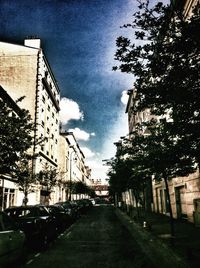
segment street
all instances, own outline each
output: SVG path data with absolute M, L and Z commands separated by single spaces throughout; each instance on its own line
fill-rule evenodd
M 112 206 L 97 206 L 99 207 L 94 207 L 78 221 L 62 234 L 58 237 L 56 241 L 49 246 L 45 251 L 31 253 L 27 256 L 24 264 L 18 266 L 21 268 L 37 268 L 41 267 L 43 268 L 47 267 L 49 268 L 53 267 L 62 268 L 66 267 L 71 268 L 78 268 L 82 267 L 87 268 L 93 267 L 98 268 L 98 267 L 133 268 L 146 267 L 150 268 L 152 267 L 149 261 L 140 250 L 136 243 L 128 232 L 119 221 Z

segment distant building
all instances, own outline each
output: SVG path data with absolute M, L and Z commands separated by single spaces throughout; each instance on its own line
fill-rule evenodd
M 104 185 L 96 184 L 98 185 L 93 185 L 92 188 L 94 190 L 97 197 L 107 197 L 109 196 L 108 185 Z
M 89 186 L 90 186 L 91 182 L 91 169 L 87 166 L 86 165 L 85 161 L 85 157 L 78 143 L 77 142 L 75 137 L 72 132 L 62 131 L 61 130 L 60 137 L 60 145 L 61 145 L 59 150 L 60 154 L 59 161 L 59 166 L 61 169 L 61 173 L 64 174 L 64 181 L 67 182 L 68 186 L 65 190 L 66 194 L 66 200 L 69 199 L 75 199 L 85 197 L 84 195 L 80 196 L 73 195 L 73 194 L 70 189 L 69 184 L 71 184 L 74 182 L 81 182 Z

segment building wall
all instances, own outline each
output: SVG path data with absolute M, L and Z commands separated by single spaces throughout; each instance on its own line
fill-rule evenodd
M 58 152 L 59 130 L 59 110 L 60 92 L 50 67 L 45 57 L 41 48 L 39 47 L 40 43 L 38 40 L 29 40 L 28 44 L 29 47 L 25 46 L 0 42 L 0 84 L 7 92 L 14 101 L 21 97 L 25 96 L 22 102 L 19 103 L 19 106 L 26 109 L 30 112 L 32 119 L 35 124 L 35 130 L 33 134 L 35 139 L 35 144 L 31 151 L 38 154 L 38 156 L 34 162 L 34 170 L 36 174 L 45 167 L 46 162 L 50 168 L 58 168 Z M 30 194 L 30 203 L 40 203 L 41 201 L 40 191 L 44 187 L 38 187 L 34 197 Z M 56 198 L 56 191 L 53 191 L 51 195 L 51 203 L 53 203 Z
M 27 108 L 27 106 L 34 121 L 35 115 L 35 100 L 37 77 L 37 70 L 38 50 L 29 48 L 23 46 L 15 45 L 7 43 L 0 42 L 0 85 L 6 90 L 13 100 L 15 100 L 23 96 L 28 96 L 22 102 L 18 102 L 20 107 Z
M 198 0 L 185 0 L 184 9 L 184 11 L 183 12 L 185 17 L 190 17 L 192 15 L 193 9 L 199 2 L 200 4 L 200 1 Z
M 173 216 L 175 218 L 182 218 L 187 219 L 191 222 L 194 222 L 194 213 L 196 209 L 195 206 L 195 200 L 200 198 L 200 186 L 199 171 L 186 177 L 173 178 L 168 184 L 169 186 L 170 199 L 171 201 Z M 164 181 L 156 182 L 153 179 L 153 193 L 154 207 L 154 211 L 158 213 L 168 214 L 169 212 L 167 208 L 167 202 L 165 194 L 165 186 Z

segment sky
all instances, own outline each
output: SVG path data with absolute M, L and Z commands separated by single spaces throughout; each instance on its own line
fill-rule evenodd
M 86 164 L 90 166 L 92 170 L 92 177 L 103 181 L 107 178 L 106 173 L 107 167 L 103 166 L 102 160 L 109 159 L 115 155 L 116 149 L 113 143 L 119 140 L 121 136 L 127 135 L 128 131 L 128 119 L 125 113 L 127 97 L 126 91 L 132 87 L 134 78 L 132 75 L 112 71 L 112 67 L 118 63 L 114 60 L 114 56 L 116 49 L 116 38 L 119 36 L 132 36 L 131 30 L 119 27 L 125 24 L 131 22 L 132 14 L 136 11 L 137 5 L 137 0 L 15 0 L 0 0 L 0 40 L 8 42 L 23 44 L 23 40 L 28 36 L 36 36 L 41 39 L 43 51 L 51 67 L 60 89 L 61 95 L 61 110 L 60 117 L 63 129 L 73 132 L 82 150 L 86 157 Z

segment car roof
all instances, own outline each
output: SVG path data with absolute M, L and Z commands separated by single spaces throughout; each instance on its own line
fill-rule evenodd
M 28 205 L 26 206 L 16 206 L 10 207 L 5 209 L 5 211 L 12 210 L 17 210 L 18 209 L 19 210 L 24 209 L 28 209 L 40 207 L 46 207 L 42 205 Z

